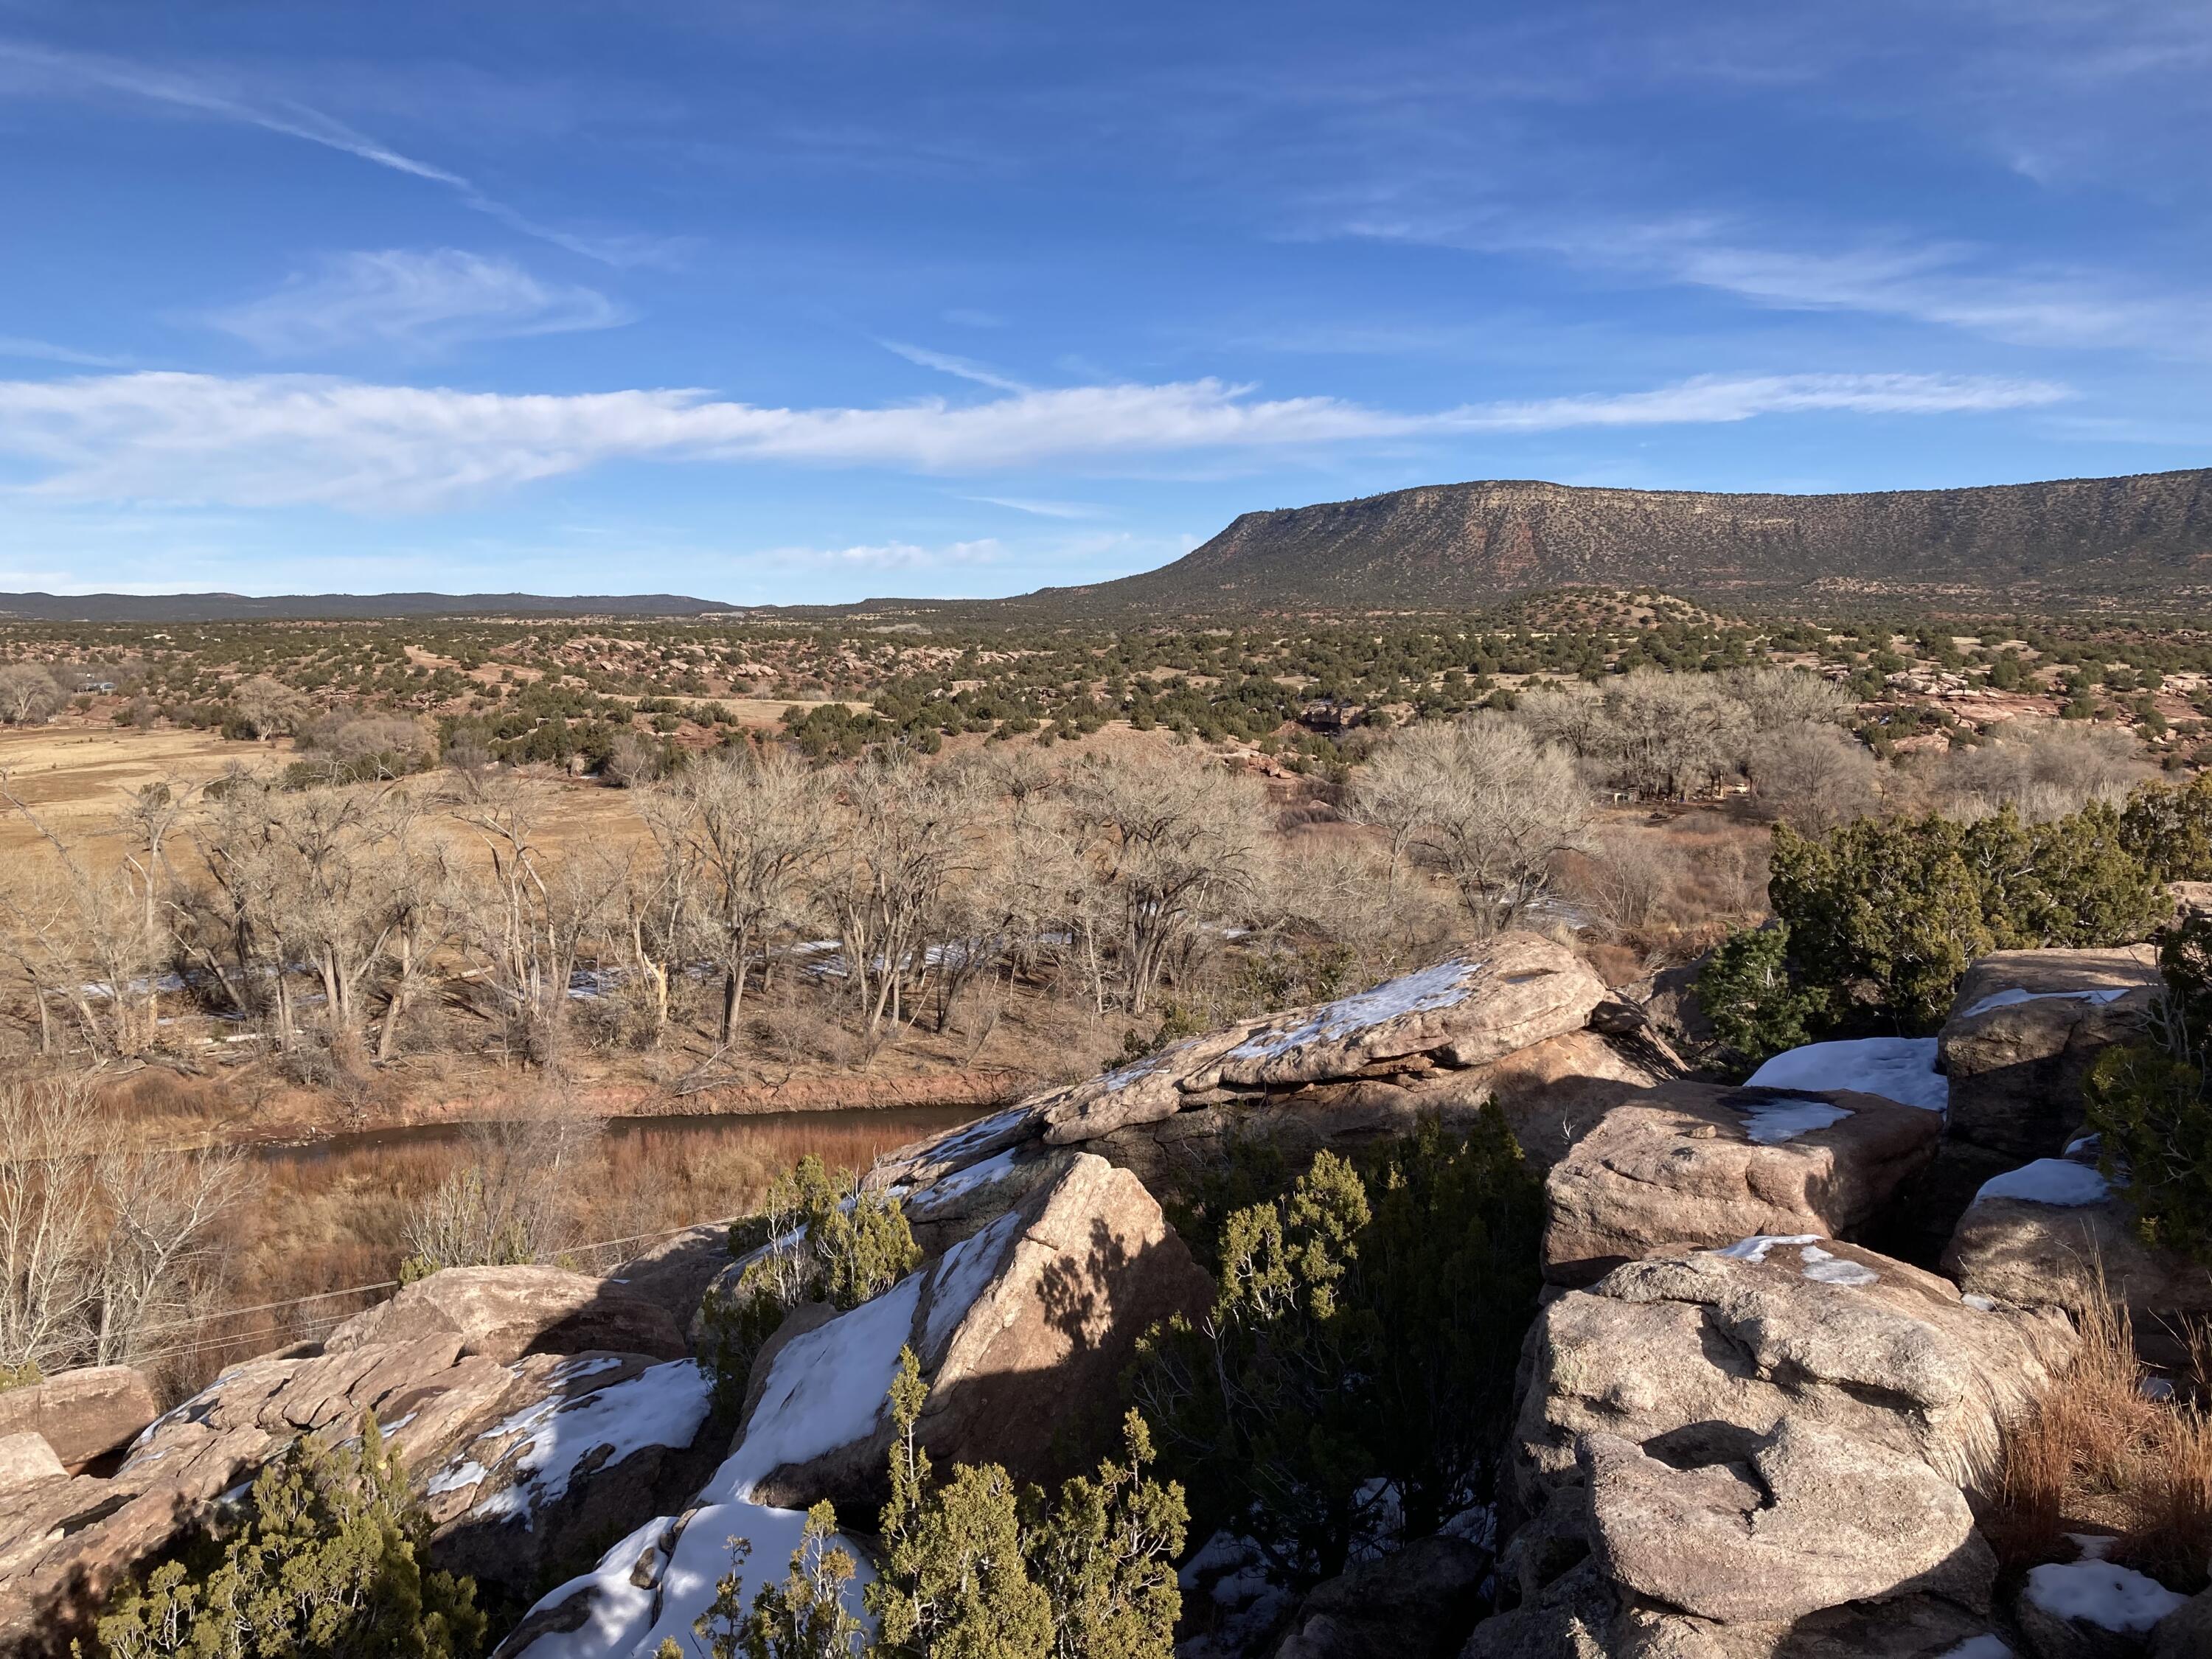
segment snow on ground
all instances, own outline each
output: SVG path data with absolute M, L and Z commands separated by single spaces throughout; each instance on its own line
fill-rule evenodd
M 545 1607 L 581 1595 L 588 1598 L 587 1615 L 576 1631 L 548 1632 L 521 1651 L 527 1659 L 651 1659 L 662 1640 L 672 1638 L 685 1653 L 697 1650 L 692 1626 L 714 1601 L 718 1580 L 735 1571 L 746 1605 L 760 1584 L 781 1579 L 803 1533 L 805 1515 L 751 1501 L 757 1482 L 779 1467 L 811 1459 L 871 1434 L 895 1373 L 899 1350 L 908 1340 L 925 1273 L 917 1272 L 878 1298 L 787 1344 L 776 1357 L 744 1437 L 699 1492 L 702 1506 L 690 1512 L 672 1552 L 656 1548 L 646 1571 L 637 1571 L 640 1556 L 677 1522 L 665 1516 L 648 1523 L 603 1559 L 593 1571 L 560 1586 L 538 1604 Z M 863 1550 L 841 1538 L 833 1540 L 859 1564 L 842 1598 L 854 1617 L 866 1619 L 861 1592 L 873 1577 Z M 732 1563 L 731 1539 L 748 1540 L 751 1552 L 741 1566 Z
M 1801 1249 L 1804 1276 L 1808 1280 L 1851 1288 L 1859 1288 L 1879 1282 L 1880 1275 L 1869 1267 L 1836 1255 L 1816 1245 L 1806 1244 Z
M 1711 1252 L 1725 1258 L 1758 1264 L 1764 1263 L 1771 1251 L 1777 1247 L 1812 1245 L 1818 1243 L 1821 1235 L 1796 1235 L 1793 1236 L 1753 1236 Z
M 1024 1104 L 998 1113 L 964 1127 L 956 1133 L 934 1144 L 928 1151 L 930 1162 L 950 1162 L 969 1154 L 999 1135 L 1014 1131 L 1029 1119 L 1032 1109 Z
M 925 1273 L 909 1274 L 893 1289 L 787 1344 L 776 1355 L 744 1439 L 702 1492 L 714 1501 L 742 1500 L 757 1481 L 783 1465 L 809 1461 L 872 1434 L 896 1371 L 899 1350 L 908 1342 Z
M 1226 1060 L 1272 1058 L 1316 1040 L 1334 1040 L 1351 1036 L 1399 1017 L 1453 1006 L 1464 1000 L 1474 988 L 1463 981 L 1481 964 L 1457 958 L 1401 977 L 1363 993 L 1325 1005 L 1304 1023 L 1286 1031 L 1258 1033 L 1227 1053 Z
M 1941 1112 L 1948 1109 L 1948 1081 L 1935 1070 L 1938 1046 L 1935 1038 L 1869 1038 L 1814 1043 L 1784 1052 L 1766 1060 L 1749 1079 L 1749 1086 L 1822 1092 L 1845 1090 L 1870 1093 L 1925 1109 Z
M 1956 1018 L 1969 1018 L 1999 1008 L 2040 1000 L 2080 1000 L 2100 1005 L 2109 1003 L 2128 994 L 2129 988 L 2115 987 L 2065 991 L 2032 992 L 2021 988 L 2008 988 L 1984 997 L 1959 1013 Z
M 2014 1659 L 2013 1650 L 1999 1638 L 1992 1634 L 1985 1634 L 1970 1638 L 1941 1656 L 1939 1659 Z
M 435 1496 L 477 1485 L 487 1479 L 489 1472 L 483 1465 L 469 1459 L 462 1459 L 451 1463 L 428 1481 L 424 1489 L 427 1496 Z
M 2063 1207 L 2077 1207 L 2101 1203 L 2110 1193 L 2110 1182 L 2094 1167 L 2069 1160 L 2045 1158 L 1992 1178 L 1979 1188 L 1973 1202 L 1996 1199 L 2013 1199 Z
M 1265 1552 L 1256 1540 L 1224 1532 L 1216 1532 L 1179 1570 L 1179 1583 L 1188 1601 L 1202 1595 L 1218 1608 L 1212 1628 L 1177 1645 L 1178 1659 L 1223 1659 L 1250 1651 L 1295 1605 L 1297 1594 L 1279 1582 L 1268 1568 Z
M 1737 1109 L 1746 1119 L 1746 1136 L 1757 1145 L 1782 1145 L 1803 1134 L 1827 1127 L 1853 1115 L 1850 1110 L 1821 1100 L 1785 1097 L 1737 1105 Z
M 582 1462 L 601 1448 L 608 1449 L 600 1466 L 611 1466 L 647 1446 L 687 1447 L 694 1441 L 711 1407 L 713 1382 L 698 1363 L 686 1359 L 651 1366 L 635 1376 L 580 1396 L 553 1395 L 508 1418 L 481 1437 L 496 1441 L 514 1437 L 514 1444 L 492 1467 L 510 1475 L 509 1482 L 471 1506 L 471 1516 L 487 1519 L 520 1518 L 527 1529 L 539 1510 L 561 1500 Z M 488 1473 L 472 1461 L 441 1471 L 427 1488 L 434 1494 L 471 1484 L 465 1474 L 473 1468 L 479 1480 Z M 607 1358 L 583 1363 L 555 1376 L 556 1385 L 622 1362 Z
M 930 1301 L 922 1345 L 927 1354 L 940 1355 L 957 1326 L 999 1269 L 1003 1258 L 1024 1224 L 1020 1211 L 1002 1215 L 981 1231 L 948 1249 L 931 1274 Z
M 2030 1571 L 2027 1598 L 2039 1609 L 2059 1619 L 2079 1620 L 2115 1632 L 2147 1632 L 2189 1599 L 2168 1589 L 2147 1576 L 2106 1561 L 2086 1559 L 2070 1563 L 2042 1565 Z

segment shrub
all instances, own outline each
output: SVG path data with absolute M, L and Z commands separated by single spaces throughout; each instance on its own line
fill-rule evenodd
M 428 1523 L 409 1500 L 404 1472 L 370 1415 L 359 1438 L 332 1448 L 313 1436 L 297 1441 L 253 1482 L 248 1518 L 200 1568 L 179 1559 L 156 1568 L 147 1584 L 126 1579 L 97 1629 L 95 1651 L 113 1659 L 467 1659 L 480 1650 L 486 1621 L 474 1604 L 474 1581 L 421 1568 Z
M 2107 1175 L 2125 1178 L 2125 1196 L 2146 1242 L 2212 1261 L 2212 1091 L 2208 1091 L 2205 1040 L 2212 1027 L 2212 920 L 2193 914 L 2163 932 L 2159 945 L 2164 987 L 2154 1010 L 2151 1040 L 2112 1046 L 2099 1057 L 2087 1080 L 2087 1126 L 2101 1136 L 2101 1162 Z
M 957 1466 L 950 1480 L 937 1484 L 915 1428 L 927 1391 L 912 1350 L 903 1349 L 890 1394 L 895 1436 L 890 1457 L 890 1496 L 880 1516 L 881 1571 L 865 1595 L 881 1631 L 874 1652 L 883 1656 L 971 1655 L 979 1659 L 1169 1659 L 1181 1603 L 1173 1561 L 1184 1547 L 1188 1516 L 1182 1489 L 1146 1474 L 1154 1454 L 1146 1421 L 1133 1410 L 1124 1419 L 1122 1456 L 1102 1462 L 1096 1476 L 1066 1480 L 1053 1504 L 1038 1488 L 1018 1489 L 999 1465 Z
M 833 1171 L 811 1154 L 771 1184 L 760 1212 L 731 1228 L 729 1247 L 733 1258 L 752 1258 L 732 1293 L 708 1296 L 702 1308 L 703 1359 L 716 1377 L 718 1396 L 732 1404 L 743 1394 L 754 1358 L 791 1308 L 809 1301 L 828 1301 L 841 1310 L 855 1308 L 889 1288 L 919 1262 L 921 1255 L 896 1198 L 862 1188 L 850 1171 Z
M 1202 1530 L 1222 1525 L 1254 1534 L 1282 1575 L 1309 1583 L 1340 1571 L 1354 1544 L 1398 1527 L 1417 1537 L 1489 1493 L 1498 1425 L 1509 1410 L 1519 1344 L 1534 1308 L 1541 1193 L 1496 1109 L 1486 1109 L 1471 1135 L 1455 1142 L 1432 1125 L 1354 1164 L 1326 1152 L 1280 1195 L 1228 1212 L 1199 1253 L 1218 1260 L 1218 1301 L 1202 1324 L 1179 1319 L 1147 1334 L 1131 1377 L 1132 1393 L 1156 1425 L 1169 1466 L 1188 1484 Z M 1384 1491 L 1395 1491 L 1401 1522 L 1382 1515 Z
M 715 1599 L 693 1625 L 709 1659 L 852 1659 L 864 1633 L 860 1622 L 843 1607 L 842 1590 L 857 1570 L 851 1553 L 829 1542 L 836 1531 L 834 1507 L 827 1500 L 811 1507 L 784 1581 L 761 1586 L 748 1609 L 742 1598 L 743 1567 L 751 1551 L 749 1540 L 730 1538 L 731 1570 L 717 1581 Z M 690 1659 L 672 1637 L 659 1647 L 654 1659 Z
M 2123 812 L 2121 828 L 2122 843 L 2161 881 L 2212 880 L 2212 772 L 2201 772 L 2186 785 L 2179 787 L 2154 782 L 2134 792 Z
M 1998 948 L 2110 945 L 2146 938 L 2167 908 L 2157 878 L 2127 847 L 2123 814 L 2107 803 L 2095 802 L 2068 817 L 2031 825 L 2008 807 L 1968 824 L 1936 816 L 1897 820 L 1863 818 L 1814 838 L 1778 825 L 1770 860 L 1770 902 L 1789 930 L 1802 983 L 1829 996 L 1828 1016 L 1838 1024 L 1892 1024 L 1911 1030 L 1932 1030 L 1945 1017 L 1960 975 L 1974 958 Z
M 1789 928 L 1784 925 L 1734 933 L 1711 952 L 1696 982 L 1697 999 L 1712 1027 L 1717 1041 L 1734 1055 L 1735 1069 L 1746 1075 L 1765 1058 L 1807 1042 L 1825 1018 L 1827 999 L 1820 989 L 1795 984 L 1788 967 Z

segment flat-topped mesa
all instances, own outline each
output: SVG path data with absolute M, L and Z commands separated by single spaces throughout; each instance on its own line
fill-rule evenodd
M 1565 1148 L 1564 1118 L 1594 1122 L 1603 1105 L 1679 1072 L 1679 1064 L 1569 947 L 1531 933 L 1504 933 L 1443 962 L 1350 996 L 1206 1032 L 1095 1078 L 1042 1091 L 997 1116 L 902 1150 L 871 1172 L 870 1184 L 908 1193 L 917 1224 L 959 1216 L 963 1224 L 989 1218 L 993 1185 L 1034 1179 L 1034 1164 L 1053 1148 L 1080 1148 L 1129 1169 L 1150 1184 L 1195 1167 L 1237 1136 L 1267 1139 L 1296 1151 L 1357 1145 L 1407 1132 L 1425 1116 L 1462 1124 L 1495 1100 L 1535 1155 L 1547 1161 Z

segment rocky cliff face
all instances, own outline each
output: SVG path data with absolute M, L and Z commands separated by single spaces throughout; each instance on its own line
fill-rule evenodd
M 1577 584 L 1651 588 L 1719 599 L 1788 593 L 1946 596 L 2021 604 L 2087 595 L 2187 598 L 2212 592 L 2212 468 L 2163 473 L 1963 489 L 1811 496 L 1576 488 L 1538 482 L 1496 481 L 1419 488 L 1359 500 L 1243 514 L 1209 542 L 1162 570 L 1061 594 L 1088 604 L 1162 607 L 1302 605 L 1448 605 L 1488 603 L 1506 593 Z

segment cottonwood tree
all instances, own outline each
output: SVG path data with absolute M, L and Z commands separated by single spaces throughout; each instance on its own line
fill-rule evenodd
M 1802 724 L 1760 733 L 1750 744 L 1746 766 L 1755 799 L 1771 814 L 1807 830 L 1820 831 L 1868 812 L 1877 805 L 1878 763 L 1865 745 L 1833 726 Z
M 0 1371 L 137 1361 L 180 1316 L 197 1308 L 216 1266 L 216 1228 L 244 1188 L 236 1158 L 175 1151 L 128 1150 L 120 1146 L 84 1079 L 60 1082 L 0 1085 Z
M 61 704 L 64 695 L 51 672 L 40 664 L 21 663 L 0 665 L 0 715 L 14 725 L 43 724 Z
M 1727 694 L 1741 708 L 1753 731 L 1763 733 L 1786 731 L 1802 726 L 1832 726 L 1848 719 L 1856 704 L 1844 688 L 1804 668 L 1766 666 L 1734 671 L 1723 681 Z
M 692 939 L 723 976 L 719 1036 L 726 1047 L 736 1038 L 748 976 L 757 969 L 765 976 L 770 949 L 803 909 L 803 887 L 826 851 L 834 781 L 780 748 L 763 754 L 748 749 L 722 750 L 689 767 L 667 789 L 683 810 L 678 822 L 683 854 L 698 870 L 688 890 Z
M 267 738 L 289 734 L 300 729 L 313 715 L 313 707 L 301 693 L 267 676 L 256 676 L 238 684 L 230 699 L 238 716 L 257 738 Z
M 482 968 L 483 980 L 512 1036 L 528 1056 L 544 1065 L 555 1061 L 564 1030 L 571 980 L 586 941 L 602 921 L 625 875 L 621 854 L 599 846 L 575 849 L 556 863 L 545 860 L 538 843 L 535 819 L 523 787 L 512 778 L 489 776 L 469 781 L 454 810 L 457 819 L 476 830 L 489 867 L 489 880 L 473 889 L 463 933 L 465 947 Z
M 1751 724 L 1744 707 L 1708 677 L 1639 669 L 1607 685 L 1603 699 L 1608 756 L 1623 782 L 1639 795 L 1680 800 L 1710 787 L 1732 770 L 1742 751 Z
M 167 931 L 155 924 L 156 911 L 137 878 L 146 869 L 128 859 L 121 870 L 102 870 L 40 819 L 0 772 L 0 799 L 25 820 L 50 854 L 51 881 L 29 883 L 27 901 L 11 886 L 5 896 L 11 923 L 11 952 L 24 967 L 40 1000 L 42 1034 L 46 1032 L 44 1000 L 50 988 L 76 1016 L 86 1045 L 100 1059 L 140 1053 L 158 1040 L 157 1011 L 153 1003 L 155 980 L 167 954 Z
M 1472 917 L 1483 927 L 1509 927 L 1552 890 L 1561 854 L 1583 846 L 1594 807 L 1565 750 L 1540 744 L 1522 726 L 1487 713 L 1455 724 L 1424 723 L 1395 733 L 1377 754 L 1414 854 L 1450 880 Z
M 1255 780 L 1233 774 L 1186 750 L 1147 750 L 1087 761 L 1070 780 L 1077 817 L 1089 831 L 1090 852 L 1118 945 L 1123 1000 L 1128 1012 L 1142 1013 L 1170 969 L 1188 962 L 1209 927 L 1218 927 L 1255 889 L 1261 872 L 1264 793 Z
M 930 769 L 900 750 L 863 763 L 849 775 L 835 815 L 832 854 L 816 893 L 840 940 L 840 963 L 872 1041 L 918 1004 L 930 967 L 931 936 L 948 884 L 970 858 L 969 830 L 978 798 L 966 776 L 951 769 Z

